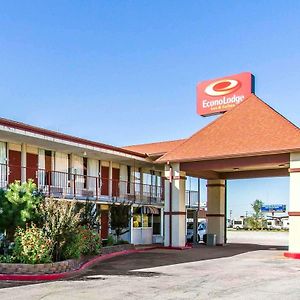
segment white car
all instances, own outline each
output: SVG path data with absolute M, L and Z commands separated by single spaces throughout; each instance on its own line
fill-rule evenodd
M 205 237 L 207 233 L 207 226 L 206 221 L 202 221 L 198 223 L 198 241 L 205 241 Z M 193 242 L 193 223 L 188 223 L 187 226 L 187 241 L 191 242 L 192 240 Z

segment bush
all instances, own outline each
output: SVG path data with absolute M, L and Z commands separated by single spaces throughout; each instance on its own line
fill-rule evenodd
M 68 241 L 63 245 L 61 252 L 61 257 L 63 260 L 68 259 L 76 259 L 80 258 L 82 250 L 81 247 L 82 242 L 80 233 L 76 231 L 69 235 Z
M 98 233 L 86 227 L 80 227 L 70 235 L 68 241 L 62 249 L 62 258 L 64 259 L 79 258 L 83 255 L 95 255 L 100 253 L 101 245 L 101 241 Z
M 48 263 L 52 261 L 53 242 L 44 232 L 42 229 L 36 227 L 33 223 L 29 228 L 28 225 L 25 229 L 19 228 L 16 230 L 15 237 L 15 244 L 13 254 L 15 257 L 16 261 L 23 263 L 33 264 L 44 263 Z
M 99 234 L 96 231 L 92 230 L 89 229 L 85 227 L 82 227 L 78 229 L 82 240 L 82 249 L 81 253 L 84 255 L 92 255 L 99 254 L 100 252 L 101 246 L 101 242 Z
M 37 208 L 44 198 L 42 194 L 38 192 L 36 184 L 31 179 L 26 182 L 21 184 L 20 181 L 16 181 L 10 184 L 7 190 L 8 191 L 0 190 L 0 231 L 6 232 L 7 238 L 11 241 L 13 240 L 15 229 L 19 227 L 25 228 L 26 223 L 36 222 L 38 215 Z
M 66 244 L 71 243 L 73 239 L 81 219 L 82 210 L 78 210 L 75 202 L 71 202 L 66 200 L 61 200 L 47 199 L 42 202 L 39 208 L 40 220 L 40 227 L 43 227 L 48 235 L 50 236 L 54 244 L 53 259 L 55 261 L 60 261 L 63 257 L 62 253 L 64 249 Z
M 0 255 L 0 263 L 13 263 L 17 260 L 16 259 L 14 256 L 10 255 Z
M 129 244 L 129 242 L 125 240 L 120 240 L 115 244 L 118 245 Z
M 111 235 L 108 235 L 105 245 L 108 246 L 113 246 L 115 244 L 115 240 L 114 236 L 110 234 Z

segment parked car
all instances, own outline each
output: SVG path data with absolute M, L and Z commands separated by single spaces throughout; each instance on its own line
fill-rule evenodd
M 198 234 L 197 241 L 204 241 L 205 243 L 207 231 L 207 224 L 206 220 L 203 220 L 198 223 Z M 193 223 L 188 223 L 187 226 L 187 240 L 188 242 L 192 242 L 193 240 L 194 231 L 193 228 Z

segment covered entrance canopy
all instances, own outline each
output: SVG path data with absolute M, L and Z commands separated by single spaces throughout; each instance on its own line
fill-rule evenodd
M 289 251 L 287 255 L 300 256 L 300 241 L 299 237 L 300 231 L 300 129 L 269 106 L 255 95 L 251 95 L 240 104 L 185 140 L 181 142 L 174 148 L 156 160 L 156 163 L 166 163 L 166 178 L 169 182 L 166 186 L 166 200 L 165 207 L 166 211 L 165 244 L 172 246 L 182 246 L 185 242 L 185 232 L 183 232 L 185 215 L 184 203 L 185 175 L 208 179 L 207 187 L 208 191 L 208 232 L 217 234 L 217 244 L 224 244 L 225 190 L 226 179 L 254 178 L 263 177 L 290 176 L 290 220 Z

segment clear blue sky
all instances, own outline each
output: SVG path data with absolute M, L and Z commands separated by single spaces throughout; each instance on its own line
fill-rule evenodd
M 123 145 L 187 137 L 213 119 L 196 115 L 195 96 L 195 85 L 199 81 L 250 70 L 256 77 L 256 94 L 296 124 L 300 124 L 299 104 L 300 58 L 300 1 L 267 1 L 260 0 L 218 1 L 145 1 L 141 0 L 131 1 L 32 1 L 6 1 L 1 3 L 0 18 L 0 82 L 1 116 L 79 136 L 116 145 Z M 229 182 L 229 207 L 238 214 L 250 209 L 248 203 L 258 197 L 271 202 L 286 202 L 288 197 L 288 179 Z

